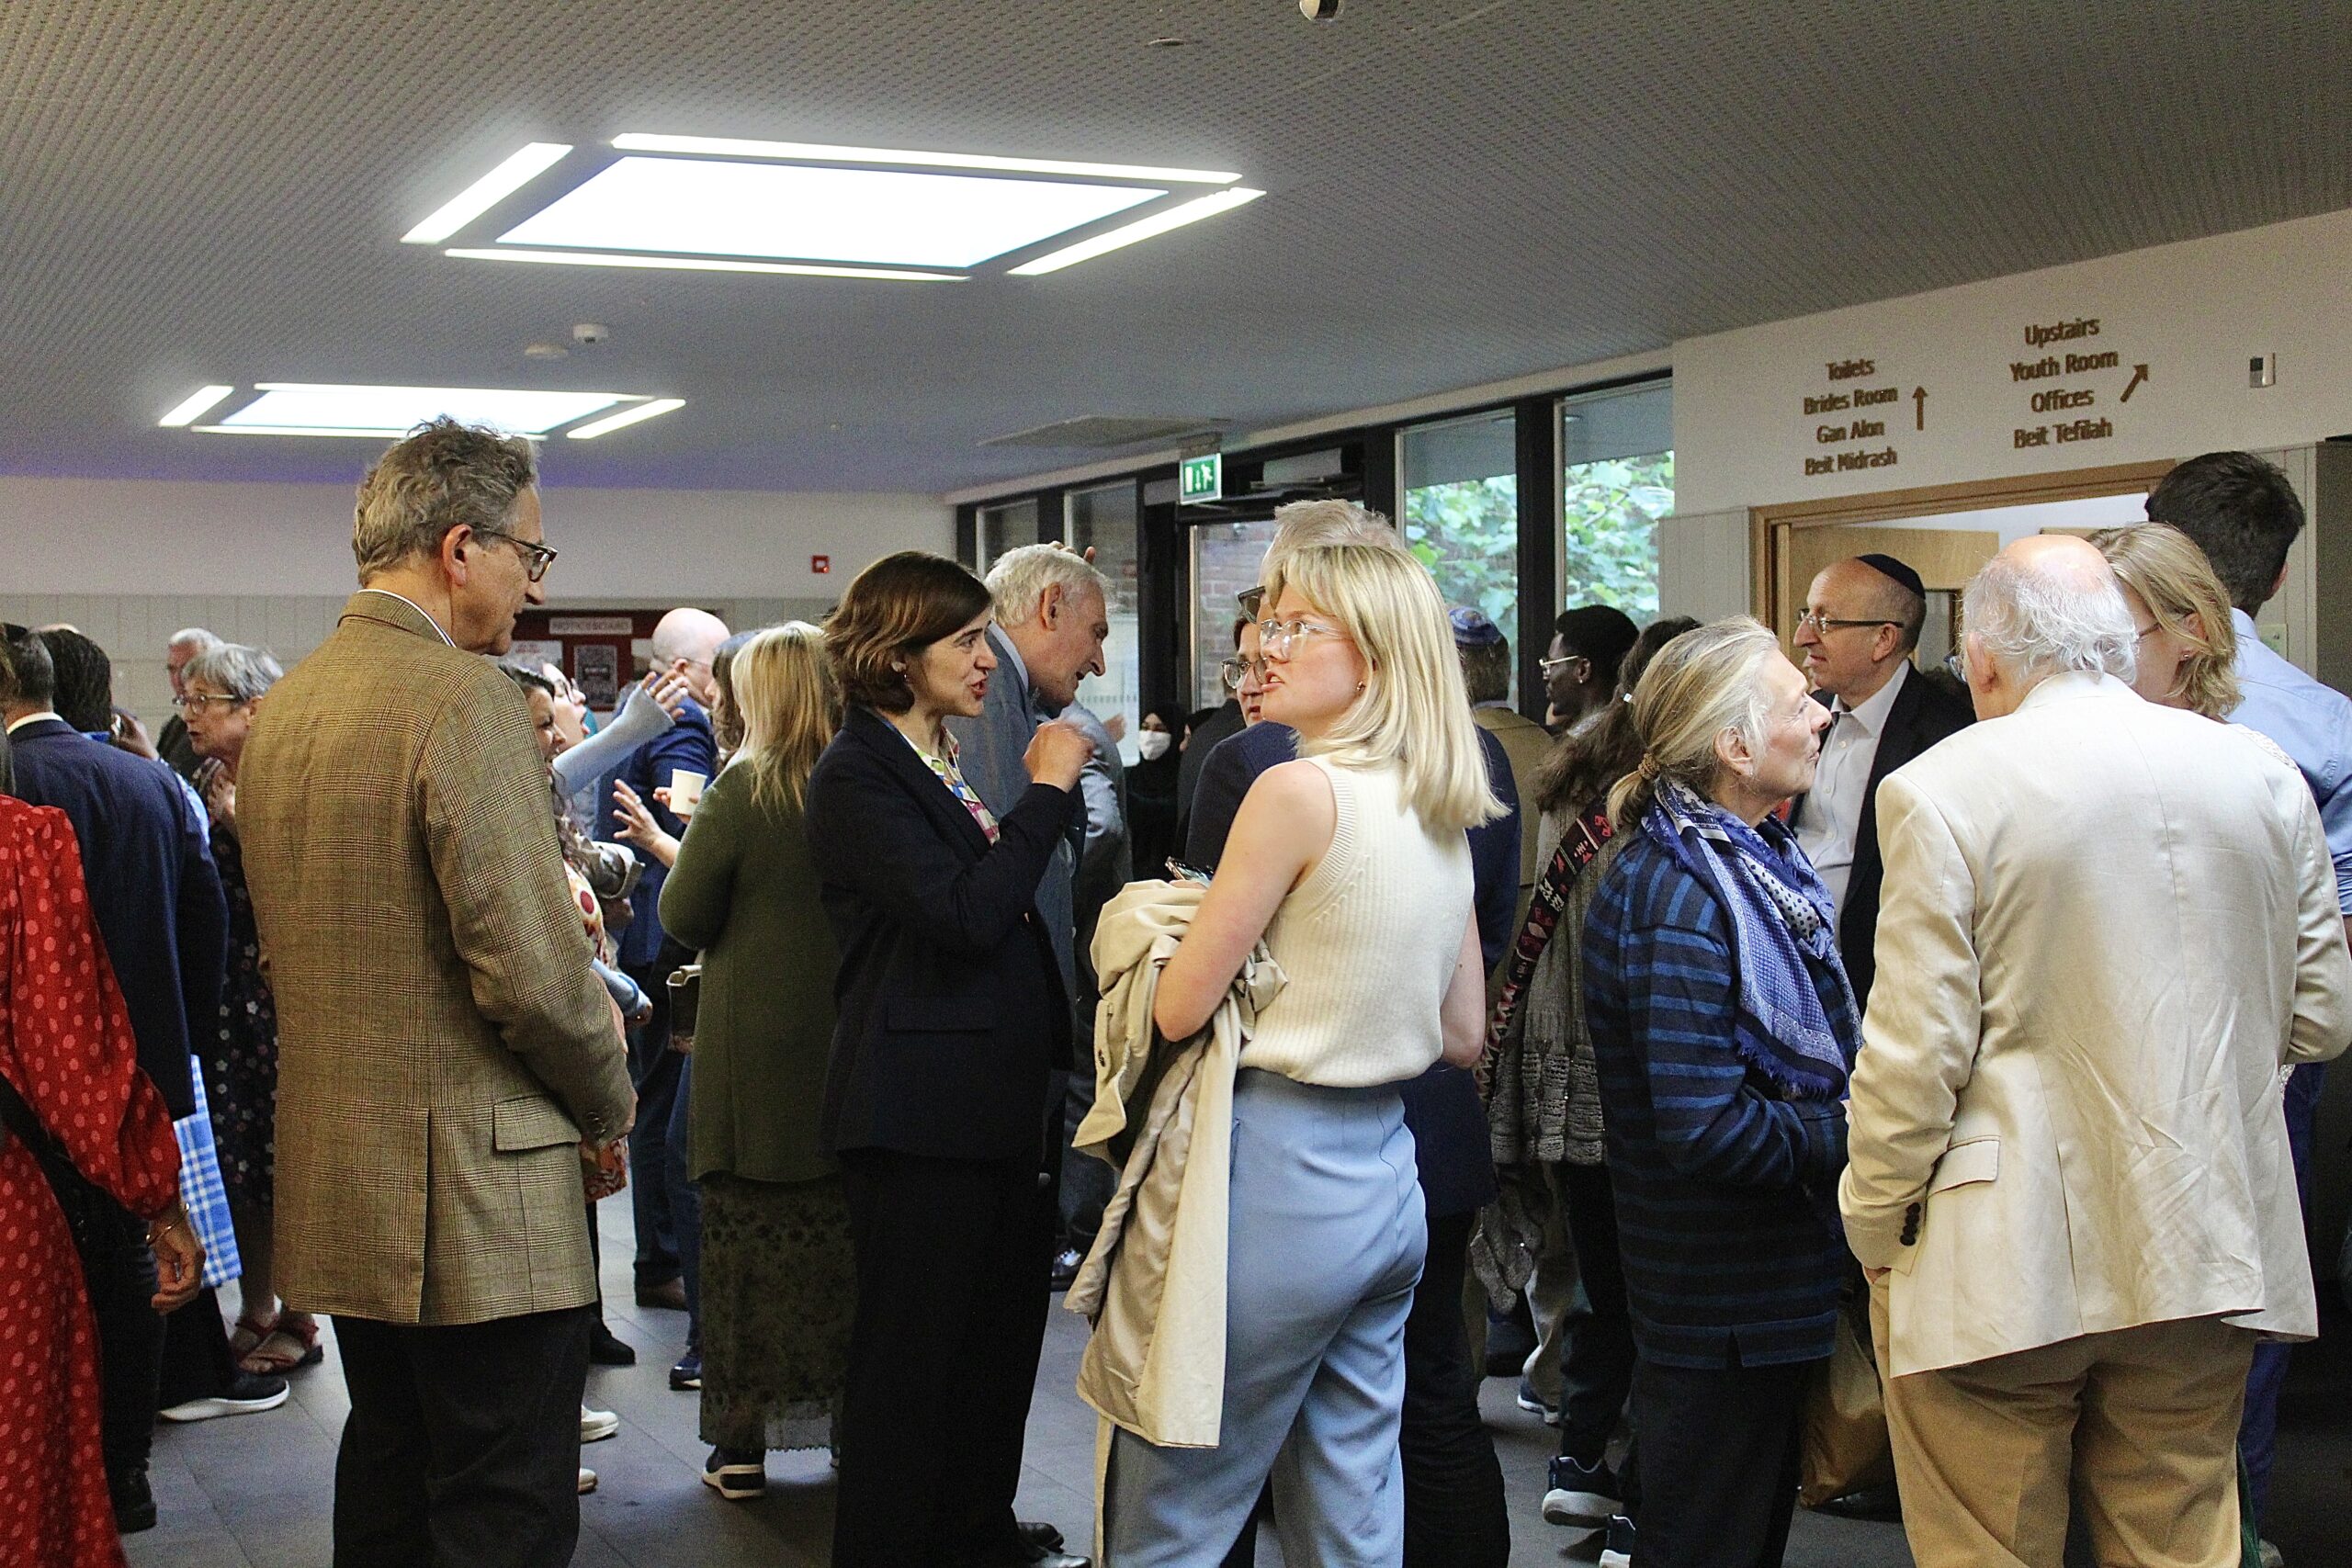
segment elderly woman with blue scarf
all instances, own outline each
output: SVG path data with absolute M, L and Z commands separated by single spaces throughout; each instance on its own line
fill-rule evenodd
M 1837 950 L 1830 897 L 1775 811 L 1811 785 L 1827 715 L 1765 626 L 1740 616 L 1688 632 L 1659 651 L 1632 695 L 1642 761 L 1611 794 L 1611 818 L 1625 845 L 1597 893 L 1583 932 L 1587 1014 L 1596 1058 L 1637 1358 L 1632 1403 L 1638 1444 L 1640 1517 L 1611 1521 L 1611 1551 L 1628 1555 L 1637 1529 L 1641 1568 L 1765 1568 L 1781 1563 L 1797 1489 L 1799 1400 L 1806 1367 L 1830 1355 L 1845 1251 L 1835 1194 L 1847 1147 L 1843 1099 L 1860 1038 L 1860 1015 Z

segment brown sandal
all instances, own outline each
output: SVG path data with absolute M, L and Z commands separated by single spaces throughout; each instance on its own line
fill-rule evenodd
M 232 1358 L 240 1361 L 253 1353 L 267 1338 L 277 1326 L 276 1320 L 263 1322 L 248 1314 L 240 1316 L 236 1321 L 230 1337 Z
M 324 1357 L 315 1320 L 299 1326 L 288 1326 L 282 1314 L 263 1339 L 238 1360 L 240 1370 L 254 1375 L 280 1375 L 320 1363 Z

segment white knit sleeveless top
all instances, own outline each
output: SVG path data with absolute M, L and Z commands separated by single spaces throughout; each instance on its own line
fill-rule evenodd
M 1284 898 L 1269 925 L 1264 941 L 1288 979 L 1286 987 L 1262 1012 L 1238 1062 L 1306 1083 L 1334 1087 L 1371 1086 L 1412 1079 L 1438 1060 L 1442 1043 L 1441 1011 L 1473 906 L 1473 875 L 1466 837 L 1460 829 L 1432 835 L 1400 797 L 1400 771 L 1394 766 L 1359 770 L 1320 757 L 1308 759 L 1329 778 L 1337 810 L 1332 843 L 1310 875 Z

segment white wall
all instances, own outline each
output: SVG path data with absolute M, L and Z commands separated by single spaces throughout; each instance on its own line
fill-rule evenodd
M 1685 341 L 1674 353 L 1678 507 L 1692 513 L 2190 456 L 2210 449 L 2295 447 L 2352 428 L 2352 209 Z M 1894 399 L 1866 411 L 1806 412 L 1806 399 L 1891 388 Z M 1806 461 L 1893 450 L 1894 463 L 1807 474 Z M 2096 320 L 2098 334 L 2030 345 L 2027 328 Z M 2056 428 L 2077 418 L 2109 423 L 2111 435 L 2061 443 Z M 2065 411 L 2035 412 L 2030 400 L 2052 390 L 2089 394 L 2092 401 Z M 2249 389 L 2247 358 L 2276 355 L 2277 385 Z M 1884 434 L 1822 441 L 1820 436 L 1859 418 L 1884 421 Z M 2111 354 L 2115 367 L 2067 373 L 2067 356 Z M 2061 373 L 2020 380 L 2012 367 L 2056 356 Z M 1870 373 L 1832 380 L 1828 367 L 1866 360 Z M 2019 446 L 2016 432 L 2047 429 L 2049 444 Z M 2124 388 L 2140 364 L 2149 374 L 2123 402 Z M 1913 393 L 1925 389 L 1924 431 Z
M 117 662 L 116 697 L 158 728 L 170 714 L 161 641 L 184 626 L 203 625 L 227 637 L 269 647 L 288 665 L 324 638 L 356 581 L 349 547 L 352 487 L 0 478 L 0 618 L 26 624 L 72 623 L 108 649 Z M 563 490 L 545 494 L 547 537 L 561 553 L 548 581 L 551 603 L 631 608 L 695 602 L 746 626 L 822 609 L 863 566 L 895 549 L 953 550 L 953 511 L 935 497 L 918 495 Z M 811 554 L 831 556 L 830 574 L 809 571 Z

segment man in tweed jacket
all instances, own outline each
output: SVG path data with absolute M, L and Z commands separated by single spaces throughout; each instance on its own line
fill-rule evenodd
M 279 1011 L 276 1237 L 282 1291 L 290 1304 L 334 1315 L 352 1404 L 338 1458 L 334 1524 L 336 1568 L 447 1562 L 517 1567 L 568 1562 L 577 1536 L 577 1420 L 595 1286 L 582 1204 L 581 1144 L 606 1144 L 628 1130 L 634 1105 L 616 1012 L 589 970 L 586 937 L 565 885 L 544 770 L 518 691 L 482 653 L 503 653 L 548 561 L 528 444 L 442 421 L 394 446 L 362 481 L 354 542 L 362 583 L 331 637 L 273 690 L 255 720 L 240 774 L 240 819 L 248 876 Z

